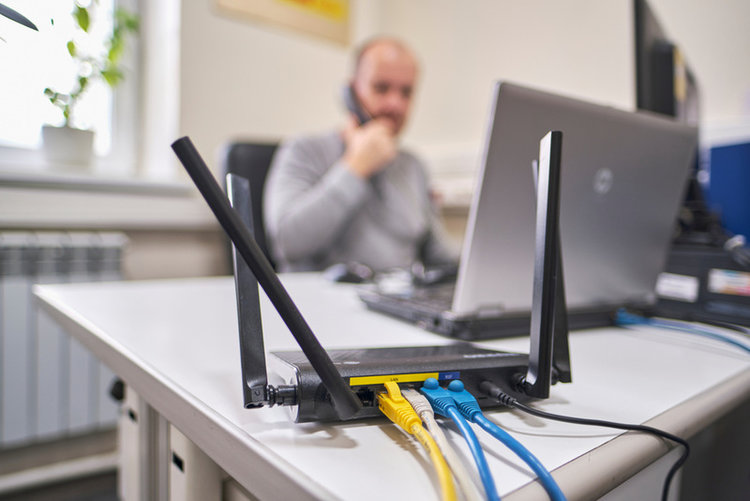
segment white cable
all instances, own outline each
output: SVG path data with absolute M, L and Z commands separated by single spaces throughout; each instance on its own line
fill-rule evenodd
M 482 501 L 483 498 L 476 485 L 471 479 L 469 473 L 460 459 L 449 443 L 447 439 L 434 417 L 434 413 L 431 406 L 425 397 L 415 390 L 411 389 L 402 389 L 402 395 L 412 406 L 417 414 L 425 425 L 427 430 L 432 436 L 446 460 L 452 472 L 455 477 L 464 496 L 467 501 Z

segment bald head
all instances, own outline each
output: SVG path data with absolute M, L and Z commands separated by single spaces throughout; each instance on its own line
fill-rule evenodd
M 405 124 L 410 108 L 412 96 L 416 82 L 418 71 L 416 59 L 410 50 L 400 41 L 389 38 L 378 38 L 370 41 L 361 47 L 356 56 L 352 85 L 360 102 L 368 113 L 374 118 L 383 118 L 388 122 L 395 134 L 399 133 Z
M 410 49 L 402 42 L 396 38 L 379 37 L 370 40 L 362 44 L 355 53 L 353 73 L 356 75 L 360 68 L 363 59 L 371 50 L 380 51 L 390 51 L 393 56 L 400 55 L 410 58 L 416 67 L 416 59 Z

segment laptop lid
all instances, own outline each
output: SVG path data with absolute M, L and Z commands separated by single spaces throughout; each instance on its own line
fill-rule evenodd
M 535 197 L 532 164 L 538 156 L 538 140 L 549 130 L 562 130 L 565 136 L 562 158 L 560 227 L 568 306 L 573 311 L 653 301 L 657 275 L 663 269 L 678 209 L 697 144 L 697 130 L 662 117 L 642 112 L 633 113 L 527 88 L 507 82 L 498 82 L 495 86 L 478 184 L 470 210 L 451 313 L 457 317 L 530 311 L 531 306 L 534 248 Z

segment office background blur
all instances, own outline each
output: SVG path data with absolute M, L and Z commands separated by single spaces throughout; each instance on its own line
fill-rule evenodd
M 68 170 L 0 144 L 0 232 L 119 232 L 128 240 L 122 251 L 121 278 L 142 279 L 230 274 L 224 236 L 168 147 L 179 136 L 189 135 L 219 176 L 222 150 L 232 140 L 277 141 L 292 135 L 332 129 L 345 120 L 340 91 L 350 73 L 352 47 L 373 36 L 387 34 L 403 39 L 418 55 L 422 72 L 411 119 L 402 140 L 427 160 L 451 235 L 457 242 L 461 239 L 482 148 L 493 81 L 504 79 L 626 109 L 636 108 L 633 0 L 537 0 L 528 2 L 485 0 L 466 2 L 458 0 L 351 0 L 348 43 L 336 42 L 220 8 L 218 0 L 162 0 L 155 2 L 128 0 L 141 16 L 141 32 L 133 58 L 136 67 L 131 95 L 115 109 L 131 128 L 129 160 L 115 169 L 99 161 L 87 170 Z M 648 1 L 670 39 L 680 47 L 700 87 L 702 147 L 750 140 L 750 1 L 732 0 L 711 3 L 694 0 L 652 0 Z M 35 465 L 45 449 L 23 453 L 24 442 L 7 455 L 0 446 L 0 473 L 18 470 L 20 464 Z M 0 53 L 19 49 L 15 29 L 2 19 Z M 77 450 L 85 455 L 92 445 L 83 440 Z M 5 67 L 1 79 L 13 78 L 13 71 Z M 113 443 L 111 433 L 103 439 L 105 449 Z M 11 4 L 22 12 L 23 1 Z
M 152 183 L 190 185 L 167 146 L 177 137 L 188 134 L 219 174 L 218 160 L 222 147 L 232 139 L 277 140 L 291 135 L 330 129 L 344 120 L 339 90 L 349 74 L 351 49 L 360 41 L 382 33 L 403 38 L 419 55 L 422 72 L 411 121 L 402 140 L 428 160 L 435 185 L 448 205 L 459 207 L 454 237 L 461 238 L 461 207 L 468 204 L 478 163 L 493 80 L 506 79 L 628 109 L 636 106 L 632 0 L 551 2 L 416 0 L 408 2 L 355 0 L 350 3 L 350 44 L 340 44 L 218 8 L 218 0 L 170 1 L 140 3 L 143 24 L 139 44 L 141 60 L 137 122 L 137 158 L 124 172 L 143 187 L 123 188 L 101 168 L 94 169 L 94 180 L 102 190 L 83 189 L 75 180 L 50 190 L 37 175 L 0 186 L 3 195 L 0 228 L 80 228 L 125 230 L 131 238 L 126 257 L 126 274 L 131 278 L 214 274 L 227 272 L 221 235 L 213 219 L 191 188 L 159 191 Z M 651 6 L 669 37 L 680 47 L 696 77 L 701 91 L 702 135 L 709 141 L 750 136 L 750 67 L 745 63 L 750 52 L 750 35 L 743 23 L 750 13 L 748 2 L 729 0 L 715 5 L 697 1 L 651 0 Z M 4 162 L 0 150 L 0 178 Z

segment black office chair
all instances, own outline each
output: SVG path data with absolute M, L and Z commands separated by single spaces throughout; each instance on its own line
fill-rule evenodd
M 223 171 L 222 182 L 226 183 L 225 176 L 230 173 L 238 175 L 248 179 L 250 183 L 250 197 L 253 227 L 253 233 L 257 243 L 276 270 L 276 265 L 269 251 L 263 219 L 263 193 L 266 177 L 278 144 L 266 142 L 260 143 L 237 141 L 228 144 L 223 153 L 222 164 Z

